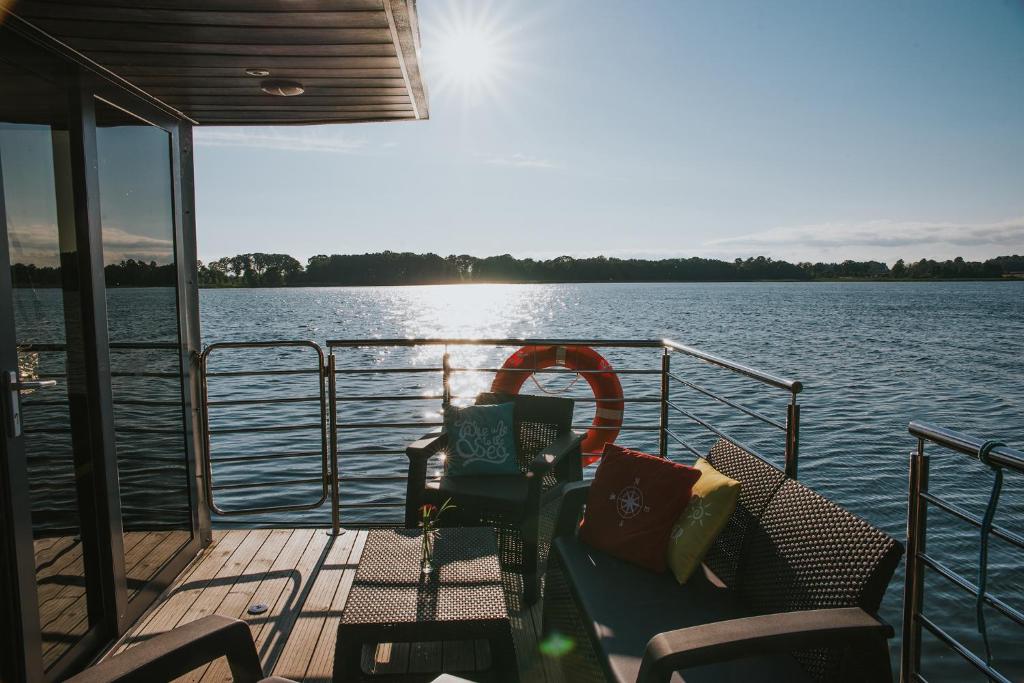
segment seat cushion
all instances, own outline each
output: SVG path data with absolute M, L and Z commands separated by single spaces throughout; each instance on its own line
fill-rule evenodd
M 589 623 L 599 658 L 606 660 L 609 675 L 614 680 L 635 683 L 647 642 L 658 633 L 730 619 L 750 616 L 733 591 L 725 586 L 705 567 L 695 573 L 685 585 L 679 585 L 671 573 L 657 574 L 594 549 L 571 537 L 563 537 L 556 540 L 553 547 L 570 584 L 585 623 Z M 755 657 L 690 669 L 674 677 L 674 681 L 724 683 L 768 680 L 795 681 L 810 680 L 790 655 Z
M 458 516 L 482 510 L 498 512 L 507 517 L 514 518 L 525 514 L 528 485 L 526 477 L 520 473 L 514 475 L 444 476 L 438 481 L 428 482 L 424 494 L 424 502 L 433 502 L 439 505 L 449 498 L 457 507 L 453 512 Z

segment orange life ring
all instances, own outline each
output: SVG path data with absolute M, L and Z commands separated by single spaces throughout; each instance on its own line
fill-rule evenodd
M 622 425 L 624 408 L 623 391 L 618 377 L 606 359 L 589 346 L 528 345 L 521 348 L 508 357 L 496 374 L 491 387 L 491 392 L 517 395 L 526 381 L 533 373 L 526 370 L 539 370 L 554 366 L 561 366 L 578 371 L 590 386 L 597 401 L 594 420 L 581 445 L 584 465 L 588 465 L 599 459 L 606 444 L 614 442 Z

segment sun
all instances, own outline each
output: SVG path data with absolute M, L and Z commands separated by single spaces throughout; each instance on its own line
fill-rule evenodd
M 501 20 L 490 3 L 450 3 L 423 32 L 429 34 L 424 41 L 424 61 L 430 68 L 432 81 L 439 92 L 460 94 L 465 101 L 473 102 L 490 97 L 496 97 L 511 65 L 510 30 L 509 22 Z
M 446 77 L 463 86 L 478 88 L 494 77 L 497 63 L 495 36 L 479 26 L 460 26 L 440 44 L 438 59 L 440 66 Z

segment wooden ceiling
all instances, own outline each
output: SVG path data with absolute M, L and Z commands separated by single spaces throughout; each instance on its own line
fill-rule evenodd
M 252 125 L 330 123 L 422 119 L 428 118 L 428 103 L 421 73 L 415 0 L 64 0 L 15 0 L 8 10 L 201 125 Z M 287 97 L 267 95 L 260 88 L 266 78 L 298 81 L 306 89 L 302 95 Z M 269 77 L 248 76 L 246 69 L 269 70 Z

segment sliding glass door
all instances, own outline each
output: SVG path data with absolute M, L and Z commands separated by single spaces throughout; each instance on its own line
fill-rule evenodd
M 115 443 L 128 596 L 130 601 L 158 592 L 160 586 L 152 583 L 160 570 L 193 540 L 188 468 L 188 435 L 184 399 L 186 392 L 179 317 L 171 133 L 108 103 L 96 99 L 96 139 L 109 347 L 113 392 Z
M 180 125 L 138 98 L 0 26 L 0 380 L 3 434 L 0 442 L 0 668 L 1 680 L 61 680 L 127 630 L 199 549 L 191 404 L 190 352 L 185 285 L 189 259 L 183 256 Z

